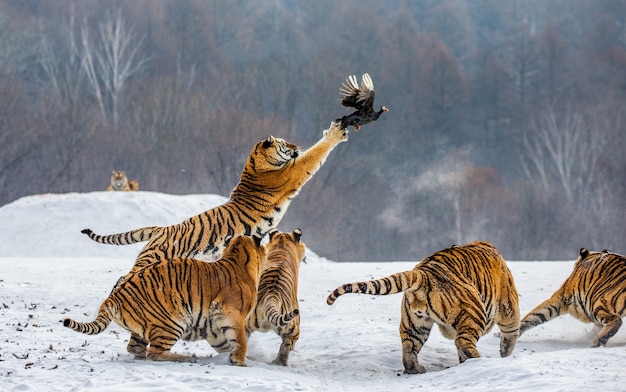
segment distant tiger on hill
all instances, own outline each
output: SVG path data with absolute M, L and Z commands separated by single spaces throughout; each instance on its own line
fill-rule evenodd
M 245 319 L 256 304 L 258 285 L 266 253 L 259 237 L 240 236 L 230 240 L 222 258 L 217 261 L 210 263 L 188 258 L 176 258 L 151 264 L 144 269 L 128 275 L 126 280 L 120 283 L 102 304 L 95 320 L 88 323 L 77 322 L 69 318 L 63 319 L 63 325 L 76 331 L 91 335 L 103 332 L 113 320 L 131 333 L 131 341 L 127 348 L 128 352 L 140 358 L 162 361 L 195 362 L 195 357 L 176 354 L 169 351 L 179 339 L 191 341 L 205 339 L 219 352 L 230 352 L 230 359 L 233 365 L 244 366 L 247 347 L 247 337 L 245 329 Z
M 273 228 L 269 233 L 269 242 L 265 245 L 267 253 L 267 259 L 260 279 L 256 307 L 249 315 L 246 324 L 246 330 L 248 334 L 257 331 L 265 332 L 272 330 L 281 337 L 282 341 L 279 351 L 272 363 L 287 366 L 289 354 L 294 348 L 300 334 L 300 320 L 297 294 L 298 290 L 298 274 L 300 262 L 304 261 L 306 246 L 301 241 L 302 230 L 296 229 L 290 233 L 281 233 Z
M 402 342 L 404 373 L 425 373 L 425 367 L 418 362 L 418 355 L 427 339 L 434 324 L 438 325 L 443 336 L 455 340 L 460 363 L 467 359 L 479 357 L 476 345 L 479 338 L 489 332 L 495 323 L 501 330 L 500 355 L 505 358 L 513 352 L 519 333 L 520 320 L 517 293 L 513 278 L 502 256 L 494 246 L 486 242 L 474 242 L 464 246 L 453 246 L 430 255 L 409 271 L 397 273 L 381 279 L 345 284 L 335 289 L 327 298 L 327 304 L 332 305 L 339 296 L 348 293 L 359 293 L 382 295 L 404 292 L 401 310 L 400 337 Z
M 106 191 L 139 191 L 139 186 L 137 180 L 128 180 L 127 176 L 125 171 L 116 171 L 114 170 L 111 177 L 110 184 L 106 189 Z
M 586 323 L 593 323 L 599 330 L 592 343 L 592 347 L 605 346 L 608 340 L 617 333 L 622 324 L 622 319 L 626 314 L 626 257 L 607 250 L 600 252 L 592 252 L 582 247 L 572 272 L 557 291 L 548 299 L 529 312 L 521 321 L 520 334 L 561 315 L 568 314 Z
M 187 219 L 178 224 L 165 227 L 151 226 L 111 235 L 98 235 L 87 229 L 81 230 L 93 240 L 105 244 L 123 245 L 149 241 L 139 254 L 131 271 L 135 271 L 153 262 L 178 256 L 183 257 L 191 257 L 206 261 L 217 260 L 224 248 L 224 240 L 227 236 L 248 235 L 264 236 L 269 230 L 277 226 L 286 212 L 291 202 L 298 194 L 300 190 L 321 167 L 332 150 L 339 144 L 348 139 L 348 131 L 340 128 L 340 124 L 333 122 L 329 128 L 323 132 L 323 137 L 314 145 L 302 153 L 297 146 L 282 139 L 271 136 L 255 145 L 249 155 L 239 182 L 233 190 L 228 201 L 224 204 Z

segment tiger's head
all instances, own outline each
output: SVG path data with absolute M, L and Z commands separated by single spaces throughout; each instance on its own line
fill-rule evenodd
M 279 170 L 286 166 L 289 162 L 297 158 L 300 153 L 299 148 L 295 145 L 287 142 L 281 138 L 277 138 L 273 136 L 269 136 L 268 138 L 257 143 L 254 147 L 248 158 L 246 166 L 251 168 L 257 173 L 269 172 Z
M 611 250 L 607 249 L 602 250 L 601 252 L 595 251 L 591 251 L 585 248 L 581 248 L 579 252 L 579 255 L 577 259 L 574 264 L 577 265 L 581 263 L 586 261 L 609 255 L 609 254 L 613 253 Z
M 266 246 L 268 257 L 272 254 L 281 253 L 285 254 L 289 253 L 292 260 L 298 264 L 306 259 L 305 255 L 306 245 L 301 240 L 302 233 L 301 229 L 297 228 L 290 233 L 286 232 L 281 232 L 275 229 L 270 230 L 268 233 L 269 237 L 269 241 Z
M 230 236 L 226 238 L 224 242 L 226 247 L 222 255 L 222 259 L 228 259 L 233 261 L 248 271 L 248 272 L 257 282 L 265 262 L 267 255 L 265 247 L 261 243 L 263 237 L 256 235 L 250 236 L 240 235 L 234 237 Z
M 121 188 L 125 187 L 128 182 L 128 179 L 126 174 L 125 171 L 114 171 L 116 170 L 112 171 L 111 181 L 111 185 L 117 189 L 121 189 Z

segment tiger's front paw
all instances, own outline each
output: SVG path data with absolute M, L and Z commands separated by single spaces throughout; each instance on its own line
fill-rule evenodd
M 348 129 L 341 129 L 341 122 L 336 122 L 332 121 L 329 129 L 325 130 L 323 133 L 324 137 L 339 142 L 337 143 L 343 142 L 348 140 Z

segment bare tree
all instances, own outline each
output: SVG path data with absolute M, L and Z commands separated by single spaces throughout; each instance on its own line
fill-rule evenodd
M 53 93 L 64 101 L 74 105 L 78 103 L 83 81 L 85 76 L 81 68 L 81 55 L 79 51 L 79 43 L 75 35 L 75 9 L 71 6 L 69 13 L 67 24 L 62 24 L 60 37 L 63 42 L 56 46 L 50 39 L 51 35 L 48 31 L 40 31 L 40 41 L 38 57 L 38 63 L 41 67 L 46 77 L 46 82 L 50 84 Z
M 515 92 L 517 96 L 517 101 L 514 105 L 518 107 L 518 116 L 523 119 L 533 96 L 533 90 L 539 66 L 539 58 L 537 40 L 535 36 L 531 31 L 531 27 L 526 23 L 521 23 L 515 31 L 511 34 L 508 57 L 507 61 Z
M 127 29 L 119 8 L 114 15 L 109 12 L 106 13 L 105 21 L 99 24 L 97 38 L 94 43 L 90 37 L 90 32 L 86 20 L 81 31 L 83 62 L 82 64 L 93 93 L 98 103 L 103 118 L 106 122 L 110 113 L 112 117 L 114 126 L 118 127 L 120 106 L 124 88 L 129 78 L 145 69 L 148 62 L 147 57 L 141 55 L 141 45 L 143 37 L 136 40 L 132 29 Z
M 587 195 L 595 183 L 596 169 L 598 159 L 607 141 L 603 138 L 593 137 L 583 120 L 581 113 L 573 111 L 566 113 L 562 121 L 558 121 L 556 114 L 552 109 L 548 109 L 546 113 L 535 121 L 532 134 L 523 134 L 521 142 L 524 152 L 521 158 L 521 165 L 526 177 L 533 180 L 538 178 L 542 187 L 547 190 L 556 182 L 563 191 L 568 201 L 573 202 L 575 195 Z

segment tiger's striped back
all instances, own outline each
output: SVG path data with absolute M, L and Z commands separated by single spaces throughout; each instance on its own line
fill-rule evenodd
M 89 323 L 80 323 L 68 318 L 63 321 L 64 326 L 85 334 L 96 334 L 105 330 L 112 320 L 132 333 L 133 345 L 129 345 L 129 352 L 138 357 L 146 357 L 153 360 L 194 361 L 193 357 L 174 354 L 169 351 L 179 339 L 192 340 L 205 339 L 218 351 L 230 352 L 231 363 L 245 367 L 245 356 L 247 344 L 244 320 L 255 306 L 259 279 L 266 256 L 265 248 L 260 243 L 260 238 L 240 236 L 231 240 L 221 260 L 209 263 L 189 258 L 176 258 L 154 263 L 139 271 L 129 274 L 126 279 L 118 285 L 103 303 L 95 320 Z
M 626 257 L 609 251 L 595 252 L 582 248 L 574 265 L 574 269 L 570 275 L 549 299 L 540 304 L 528 313 L 522 320 L 519 333 L 524 333 L 528 330 L 564 314 L 569 314 L 584 322 L 590 322 L 602 328 L 593 340 L 592 347 L 604 346 L 607 342 L 619 329 L 622 323 L 621 318 L 626 315 Z
M 519 316 L 518 297 L 512 276 L 504 260 L 495 247 L 487 242 L 476 242 L 463 246 L 453 246 L 430 255 L 415 266 L 413 270 L 397 273 L 381 279 L 345 284 L 336 288 L 327 298 L 327 304 L 333 304 L 339 296 L 348 293 L 361 293 L 377 295 L 404 292 L 401 311 L 400 335 L 402 342 L 405 373 L 422 373 L 426 370 L 418 361 L 417 357 L 434 324 L 438 325 L 443 335 L 455 341 L 460 362 L 480 356 L 476 348 L 477 340 L 497 324 L 501 330 L 500 355 L 505 356 L 512 354 L 519 332 Z
M 301 241 L 302 231 L 297 229 L 290 233 L 282 233 L 274 229 L 269 232 L 270 240 L 266 246 L 267 252 L 267 259 L 260 279 L 256 306 L 253 312 L 248 316 L 246 329 L 249 334 L 255 331 L 265 332 L 271 330 L 280 336 L 282 341 L 279 351 L 273 363 L 287 366 L 289 354 L 294 348 L 300 334 L 300 315 L 297 296 L 299 265 L 304 260 L 306 247 Z

